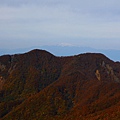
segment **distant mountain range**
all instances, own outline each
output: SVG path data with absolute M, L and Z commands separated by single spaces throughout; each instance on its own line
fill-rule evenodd
M 100 49 L 95 49 L 87 47 L 83 47 L 71 46 L 63 46 L 59 45 L 57 46 L 38 46 L 29 48 L 15 49 L 0 49 L 0 55 L 9 54 L 14 54 L 23 53 L 29 51 L 33 49 L 41 49 L 49 51 L 55 55 L 58 56 L 67 56 L 76 55 L 82 53 L 100 53 L 104 54 L 111 59 L 115 61 L 120 61 L 120 50 L 116 50 L 112 49 L 114 50 L 110 49 L 106 50 Z
M 49 52 L 42 50 L 35 49 L 29 52 L 22 54 L 6 55 L 0 56 L 0 120 L 120 120 L 120 62 L 115 62 L 111 60 L 104 55 L 99 53 L 90 53 L 74 55 L 73 56 L 57 57 Z M 62 51 L 66 53 L 64 46 Z

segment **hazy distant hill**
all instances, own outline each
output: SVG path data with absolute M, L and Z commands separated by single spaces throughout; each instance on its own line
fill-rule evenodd
M 0 116 L 1 120 L 119 120 L 120 118 L 120 62 L 115 62 L 111 60 L 102 54 L 96 53 L 90 53 L 82 54 L 66 57 L 57 57 L 47 51 L 41 50 L 36 49 L 31 51 L 24 54 L 9 55 L 5 55 L 0 57 Z
M 20 53 L 24 53 L 31 50 L 36 48 L 39 49 L 43 49 L 49 51 L 55 55 L 58 56 L 69 56 L 77 54 L 89 52 L 96 53 L 102 53 L 104 54 L 111 59 L 115 61 L 120 61 L 120 50 L 111 50 L 107 49 L 109 50 L 95 49 L 87 47 L 83 47 L 71 46 L 63 46 L 57 45 L 59 46 L 41 46 L 28 48 L 18 49 L 0 49 L 0 55 L 9 54 L 13 54 L 17 53 L 16 54 Z

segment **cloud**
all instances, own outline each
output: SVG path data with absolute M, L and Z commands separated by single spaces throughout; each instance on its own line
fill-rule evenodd
M 30 0 L 3 0 L 5 1 L 0 1 L 0 39 L 3 40 L 19 40 L 24 41 L 29 40 L 40 41 L 41 44 L 55 44 L 66 43 L 73 44 L 76 40 L 78 45 L 85 44 L 91 44 L 91 39 L 93 39 L 95 43 L 101 43 L 97 40 L 104 39 L 109 39 L 109 41 L 120 39 L 120 33 L 119 35 L 120 27 L 120 18 L 119 14 L 120 12 L 120 8 L 119 6 L 120 2 L 117 0 L 104 0 L 99 1 L 91 0 L 93 1 L 87 0 L 82 1 L 78 0 L 75 1 L 71 0 L 37 0 L 36 1 Z M 32 45 L 35 42 L 31 42 Z M 87 40 L 90 39 L 89 41 Z

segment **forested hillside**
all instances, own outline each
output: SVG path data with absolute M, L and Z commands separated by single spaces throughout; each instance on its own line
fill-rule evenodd
M 120 62 L 115 62 L 111 60 L 102 54 L 92 53 L 81 54 L 73 56 L 63 57 L 57 57 L 47 51 L 41 50 L 36 49 L 24 54 L 6 55 L 0 57 L 0 116 L 1 120 L 101 120 L 120 120 Z

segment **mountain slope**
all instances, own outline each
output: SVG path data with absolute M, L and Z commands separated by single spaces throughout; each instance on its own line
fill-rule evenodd
M 10 55 L 0 57 L 0 77 L 1 75 L 0 84 L 0 116 L 2 120 L 47 120 L 70 120 L 68 119 L 74 120 L 89 119 L 93 120 L 102 119 L 120 119 L 120 75 L 119 71 L 120 71 L 120 62 L 114 62 L 109 59 L 101 54 L 90 53 L 67 57 L 56 57 L 46 51 L 40 50 L 33 50 L 24 54 L 10 56 Z

